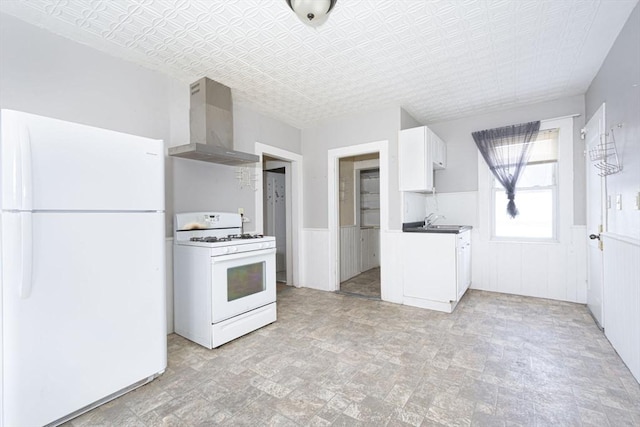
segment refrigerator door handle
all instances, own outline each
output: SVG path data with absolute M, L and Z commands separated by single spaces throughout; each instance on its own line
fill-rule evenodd
M 30 134 L 28 125 L 23 118 L 18 117 L 14 122 L 2 126 L 2 135 L 3 141 L 0 172 L 2 173 L 2 206 L 4 210 L 13 211 L 30 211 L 33 205 L 32 189 L 33 185 L 32 168 L 32 155 Z M 12 121 L 9 115 L 7 122 Z
M 20 227 L 21 231 L 20 240 L 20 276 L 18 292 L 20 299 L 26 299 L 30 297 L 32 289 L 32 279 L 33 239 L 32 216 L 31 212 L 20 212 Z
M 19 142 L 20 146 L 19 151 L 20 161 L 20 172 L 19 170 L 21 184 L 20 193 L 20 206 L 19 210 L 28 211 L 32 209 L 32 158 L 30 134 L 26 123 L 21 126 L 19 137 Z

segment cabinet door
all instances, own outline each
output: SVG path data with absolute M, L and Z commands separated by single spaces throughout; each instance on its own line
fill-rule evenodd
M 436 170 L 446 169 L 446 146 L 443 140 L 434 133 L 432 133 L 431 141 L 432 141 L 431 148 L 432 146 L 433 160 L 433 168 Z
M 458 299 L 459 301 L 471 284 L 471 263 L 470 240 L 470 232 L 466 232 L 458 235 L 456 254 L 457 257 L 456 262 L 456 267 L 457 275 L 456 279 Z
M 464 284 L 465 278 L 465 254 L 463 245 L 458 245 L 456 252 L 456 274 L 457 298 L 458 302 L 462 297 L 466 289 Z
M 402 263 L 403 295 L 407 297 L 416 298 L 447 303 L 456 300 L 457 295 L 456 278 L 456 246 L 455 235 L 451 234 L 427 233 L 402 233 Z
M 433 187 L 433 174 L 432 155 L 429 143 L 430 131 L 425 126 L 403 130 L 399 132 L 398 148 L 399 158 L 399 182 L 401 191 L 428 192 L 432 191 Z

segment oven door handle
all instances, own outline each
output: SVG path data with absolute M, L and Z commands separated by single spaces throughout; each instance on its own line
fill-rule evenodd
M 264 249 L 253 251 L 236 253 L 217 256 L 213 256 L 211 259 L 213 264 L 239 259 L 246 259 L 259 257 L 268 255 L 275 254 L 276 250 L 275 248 L 270 248 L 268 249 Z

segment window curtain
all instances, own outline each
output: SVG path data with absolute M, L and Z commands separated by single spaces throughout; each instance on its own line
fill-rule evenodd
M 523 171 L 528 161 L 532 141 L 536 139 L 540 126 L 540 121 L 532 122 L 498 128 L 479 131 L 471 133 L 479 150 L 492 173 L 505 190 L 508 198 L 507 213 L 511 218 L 515 218 L 518 214 L 515 202 L 515 195 L 517 182 Z

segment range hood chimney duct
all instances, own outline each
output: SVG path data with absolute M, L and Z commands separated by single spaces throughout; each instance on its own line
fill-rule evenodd
M 190 143 L 181 146 L 169 147 L 168 154 L 171 156 L 228 165 L 240 165 L 259 162 L 259 156 L 233 150 L 233 114 L 231 89 L 223 84 L 216 82 L 205 77 L 195 82 L 190 85 Z

